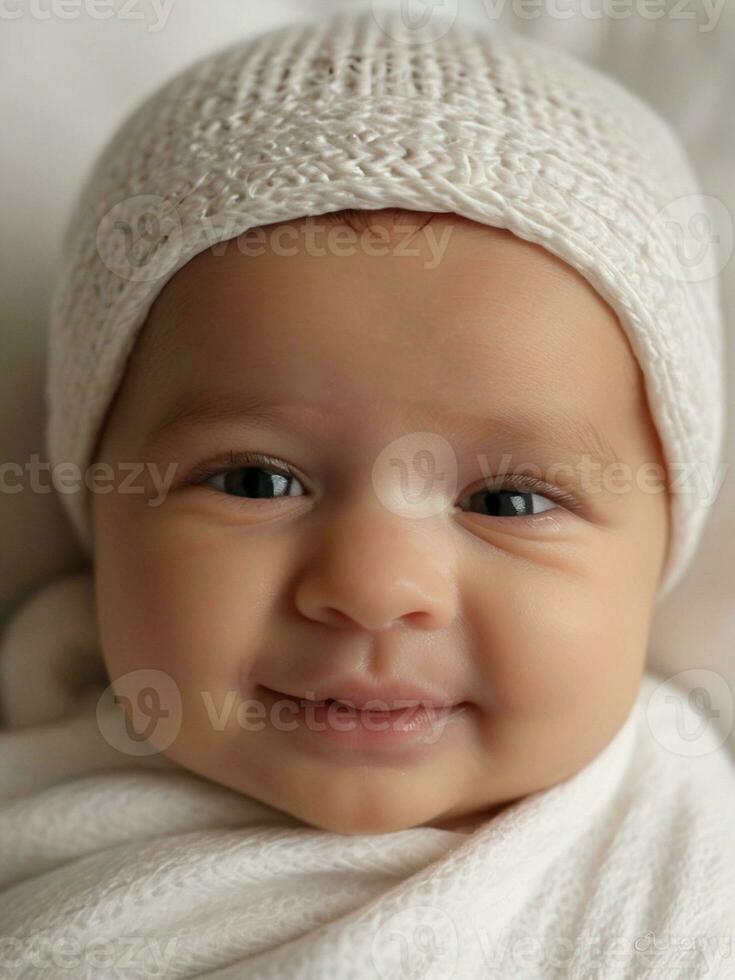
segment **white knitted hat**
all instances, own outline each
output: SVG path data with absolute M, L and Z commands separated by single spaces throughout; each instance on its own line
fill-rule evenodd
M 85 473 L 95 441 L 146 313 L 168 279 L 196 254 L 255 226 L 348 208 L 402 207 L 422 211 L 453 212 L 540 244 L 578 270 L 615 310 L 643 370 L 651 413 L 661 439 L 669 473 L 714 472 L 722 455 L 725 423 L 722 329 L 716 259 L 709 247 L 695 268 L 684 265 L 693 199 L 700 219 L 707 210 L 688 160 L 668 125 L 622 85 L 569 55 L 503 30 L 434 18 L 420 27 L 407 25 L 396 10 L 371 6 L 296 23 L 241 41 L 200 60 L 158 88 L 125 121 L 97 159 L 80 194 L 66 234 L 63 267 L 52 302 L 47 383 L 47 445 L 52 466 L 72 461 Z M 689 491 L 672 493 L 672 535 L 658 600 L 670 591 L 690 561 L 709 510 L 689 480 Z M 84 549 L 91 554 L 90 493 L 82 481 L 80 491 L 61 495 Z

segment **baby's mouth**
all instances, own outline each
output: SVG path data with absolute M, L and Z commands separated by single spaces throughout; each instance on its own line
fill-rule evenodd
M 309 733 L 308 738 L 316 738 L 320 742 L 346 745 L 355 748 L 376 748 L 386 749 L 411 742 L 430 744 L 439 737 L 449 721 L 466 713 L 469 706 L 467 702 L 440 704 L 423 703 L 419 700 L 406 698 L 403 705 L 400 699 L 390 702 L 399 706 L 391 707 L 385 700 L 361 698 L 359 705 L 347 699 L 299 697 L 263 687 L 266 703 L 274 706 L 285 702 L 292 705 L 294 713 L 285 713 L 291 721 L 299 720 L 298 728 Z

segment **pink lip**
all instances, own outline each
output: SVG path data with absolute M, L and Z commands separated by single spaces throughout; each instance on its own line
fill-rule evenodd
M 352 751 L 375 752 L 405 750 L 422 752 L 429 751 L 441 740 L 445 727 L 455 728 L 457 719 L 468 712 L 468 702 L 433 701 L 425 692 L 403 686 L 390 689 L 391 697 L 385 696 L 387 688 L 381 689 L 384 697 L 368 696 L 351 688 L 354 701 L 348 704 L 343 692 L 344 699 L 305 698 L 261 687 L 263 701 L 272 709 L 279 705 L 282 710 L 272 712 L 274 726 L 306 738 L 311 746 L 330 751 L 341 747 Z M 374 708 L 364 707 L 371 701 L 375 702 Z

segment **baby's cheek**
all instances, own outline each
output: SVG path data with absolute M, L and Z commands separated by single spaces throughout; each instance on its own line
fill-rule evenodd
M 115 674 L 143 668 L 161 670 L 170 675 L 179 687 L 185 703 L 201 705 L 206 692 L 219 699 L 236 690 L 240 670 L 269 634 L 264 618 L 269 615 L 269 597 L 276 593 L 275 583 L 269 582 L 269 563 L 259 552 L 257 541 L 244 547 L 220 547 L 189 535 L 182 524 L 177 535 L 171 526 L 163 534 L 149 533 L 138 542 L 132 534 L 125 540 L 99 539 L 97 557 L 98 605 L 102 640 L 108 665 Z
M 576 568 L 568 560 L 557 568 L 510 563 L 493 588 L 475 596 L 475 618 L 482 623 L 482 668 L 492 709 L 518 721 L 546 724 L 569 723 L 609 724 L 635 696 L 645 651 L 646 619 L 639 603 L 630 602 L 630 596 L 611 593 L 609 578 L 581 562 Z
M 541 789 L 570 776 L 590 762 L 610 741 L 627 717 L 638 690 L 643 658 L 641 639 L 635 617 L 630 618 L 606 592 L 597 577 L 559 568 L 558 574 L 550 577 L 548 564 L 544 569 L 518 565 L 511 568 L 502 583 L 483 604 L 486 642 L 482 654 L 488 709 L 481 719 L 481 743 L 494 775 L 487 792 L 508 798 Z

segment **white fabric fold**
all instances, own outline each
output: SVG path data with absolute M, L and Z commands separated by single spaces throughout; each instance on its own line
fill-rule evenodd
M 626 723 L 597 758 L 570 779 L 512 804 L 491 819 L 470 820 L 458 829 L 414 828 L 384 835 L 341 835 L 308 826 L 291 816 L 189 772 L 159 755 L 132 757 L 116 751 L 101 734 L 96 713 L 102 686 L 98 669 L 84 688 L 80 659 L 90 668 L 89 644 L 72 642 L 73 633 L 89 638 L 91 578 L 73 575 L 53 583 L 16 614 L 0 654 L 3 702 L 14 727 L 0 734 L 0 974 L 18 978 L 180 977 L 367 980 L 386 978 L 665 978 L 735 977 L 735 765 L 714 731 L 707 751 L 694 756 L 673 750 L 672 725 L 697 726 L 692 707 L 672 683 L 647 674 Z M 14 713 L 14 693 L 29 657 L 49 667 L 46 696 Z M 41 657 L 37 638 L 53 636 L 44 626 L 54 623 L 68 662 L 47 642 Z M 688 714 L 669 712 L 659 687 L 663 682 Z

